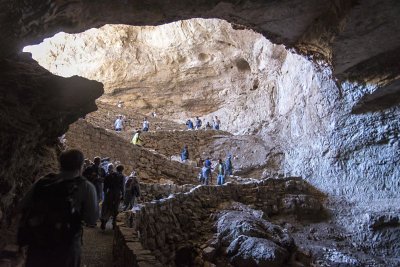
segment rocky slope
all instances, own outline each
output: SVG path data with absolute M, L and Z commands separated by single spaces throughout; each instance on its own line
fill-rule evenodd
M 360 200 L 367 210 L 378 211 L 375 218 L 381 218 L 379 211 L 396 202 L 398 194 L 399 160 L 399 107 L 399 41 L 400 35 L 398 19 L 400 2 L 395 0 L 376 0 L 353 1 L 342 0 L 240 1 L 165 1 L 153 0 L 141 2 L 131 0 L 73 1 L 64 0 L 56 1 L 20 1 L 0 0 L 0 35 L 3 40 L 0 45 L 0 59 L 1 65 L 0 86 L 3 93 L 0 97 L 1 123 L 0 133 L 2 150 L 0 167 L 1 173 L 1 209 L 0 216 L 2 230 L 6 220 L 10 221 L 10 213 L 20 198 L 31 178 L 39 174 L 34 169 L 43 170 L 41 162 L 54 161 L 54 153 L 38 153 L 50 145 L 54 150 L 54 140 L 77 118 L 95 109 L 93 100 L 102 94 L 101 84 L 74 77 L 67 79 L 56 77 L 38 67 L 36 63 L 19 55 L 24 46 L 40 42 L 60 31 L 79 32 L 109 23 L 121 23 L 133 25 L 158 25 L 174 21 L 196 17 L 224 19 L 233 23 L 236 29 L 253 29 L 267 37 L 275 43 L 282 43 L 317 61 L 322 59 L 332 65 L 334 75 L 342 80 L 338 84 L 329 79 L 331 71 L 327 70 L 322 74 L 308 76 L 303 71 L 300 76 L 290 75 L 286 83 L 300 85 L 289 90 L 279 89 L 279 98 L 273 97 L 281 103 L 276 121 L 262 121 L 270 113 L 256 114 L 246 122 L 256 121 L 254 125 L 232 125 L 232 130 L 243 129 L 260 133 L 264 138 L 269 135 L 276 136 L 277 150 L 282 152 L 282 171 L 304 175 L 314 184 L 328 192 Z M 249 100 L 254 109 L 246 107 L 249 113 L 259 109 L 257 102 L 267 106 L 278 101 L 263 101 L 261 90 L 255 90 Z M 304 70 L 319 70 L 313 64 L 307 63 Z M 360 209 L 360 217 L 368 219 L 370 214 Z M 246 70 L 248 66 L 239 61 L 239 68 Z M 283 70 L 299 66 L 288 63 Z M 396 229 L 390 221 L 384 228 Z M 235 112 L 220 109 L 221 115 Z M 357 82 L 341 83 L 346 78 Z M 254 83 L 247 89 L 261 87 Z M 358 226 L 359 221 L 352 218 L 351 222 Z M 376 236 L 382 236 L 378 226 Z M 287 63 L 300 56 L 294 55 Z M 270 87 L 271 93 L 278 89 Z M 301 77 L 306 82 L 297 82 Z M 296 102 L 290 97 L 296 95 Z M 226 122 L 234 120 L 226 117 Z M 316 88 L 307 85 L 317 84 Z M 391 217 L 386 213 L 383 218 Z
M 200 115 L 210 120 L 216 114 L 222 119 L 222 128 L 236 134 L 254 134 L 260 136 L 273 151 L 271 157 L 258 155 L 266 161 L 258 165 L 266 165 L 271 159 L 278 168 L 277 172 L 305 177 L 322 190 L 337 195 L 360 201 L 396 198 L 400 188 L 395 177 L 399 177 L 398 124 L 399 109 L 394 107 L 381 111 L 364 114 L 352 114 L 352 110 L 363 95 L 374 90 L 373 86 L 368 88 L 349 82 L 340 84 L 332 77 L 332 71 L 328 66 L 313 63 L 304 57 L 287 50 L 281 45 L 274 45 L 262 36 L 249 30 L 235 30 L 226 21 L 194 19 L 155 27 L 134 27 L 119 25 L 110 25 L 88 31 L 77 35 L 59 34 L 39 45 L 27 48 L 40 63 L 54 73 L 67 76 L 76 74 L 105 83 L 106 95 L 101 99 L 108 102 L 115 102 L 122 99 L 128 108 L 146 112 L 162 110 L 163 117 L 171 120 L 187 116 Z M 234 151 L 242 156 L 245 151 Z

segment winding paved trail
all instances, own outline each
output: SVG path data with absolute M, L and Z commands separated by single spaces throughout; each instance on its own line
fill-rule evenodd
M 82 258 L 81 267 L 109 267 L 113 266 L 112 262 L 113 258 L 112 256 L 113 240 L 113 231 L 110 226 L 112 225 L 107 224 L 107 228 L 105 232 L 102 232 L 99 227 L 99 225 L 95 228 L 90 228 L 84 227 L 83 241 L 82 252 Z

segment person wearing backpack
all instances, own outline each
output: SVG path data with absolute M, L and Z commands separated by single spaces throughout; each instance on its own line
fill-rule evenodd
M 137 205 L 137 200 L 141 195 L 140 186 L 138 178 L 135 172 L 135 176 L 134 174 L 131 186 L 132 199 L 131 200 L 131 207 Z
M 186 124 L 187 128 L 187 130 L 193 130 L 193 126 L 194 128 L 193 123 L 190 119 L 188 119 L 185 124 Z
M 101 229 L 104 231 L 107 222 L 112 215 L 113 219 L 112 224 L 114 229 L 116 225 L 116 218 L 118 214 L 119 205 L 122 197 L 124 196 L 124 184 L 125 178 L 122 173 L 124 169 L 123 165 L 118 165 L 115 173 L 112 166 L 110 163 L 109 168 L 109 172 L 105 178 L 103 192 L 104 190 L 104 201 L 102 206 L 101 215 Z
M 196 130 L 200 130 L 202 125 L 202 123 L 201 119 L 197 116 L 196 117 L 195 123 L 196 127 L 195 125 Z
M 82 175 L 84 157 L 81 151 L 73 149 L 62 152 L 59 158 L 60 169 L 60 173 L 56 174 L 48 174 L 37 181 L 27 193 L 21 202 L 20 211 L 22 214 L 18 229 L 17 237 L 18 243 L 21 247 L 27 246 L 26 267 L 40 266 L 50 266 L 73 267 L 80 266 L 82 232 L 82 221 L 90 225 L 95 225 L 98 217 L 98 210 L 96 190 L 93 184 L 86 180 Z
M 233 166 L 231 160 L 232 157 L 231 154 L 229 154 L 225 162 L 225 174 L 228 175 L 232 176 L 233 172 Z
M 224 184 L 225 180 L 225 165 L 222 161 L 222 159 L 219 159 L 219 161 L 217 167 L 218 174 L 217 179 L 217 184 L 220 185 Z
M 148 132 L 149 130 L 149 124 L 150 124 L 148 120 L 147 121 L 147 117 L 145 117 L 143 121 L 143 125 L 142 130 L 144 132 Z
M 189 158 L 188 146 L 186 145 L 184 145 L 184 147 L 182 151 L 181 152 L 181 160 L 184 164 Z
M 207 185 L 212 182 L 211 166 L 208 166 L 206 162 L 205 161 L 204 165 L 201 170 L 201 174 L 202 184 Z
M 102 168 L 101 163 L 101 158 L 99 157 L 95 157 L 92 165 L 89 166 L 84 170 L 83 175 L 86 178 L 95 186 L 99 204 L 102 200 L 102 196 L 104 179 L 106 174 L 105 170 Z
M 124 206 L 124 210 L 130 209 L 134 206 L 135 206 L 137 202 L 135 198 L 140 197 L 140 188 L 136 173 L 134 170 L 128 178 L 125 184 L 125 189 Z
M 134 135 L 131 141 L 131 143 L 135 145 L 142 146 L 142 140 L 140 136 L 141 132 L 140 130 L 137 130 Z

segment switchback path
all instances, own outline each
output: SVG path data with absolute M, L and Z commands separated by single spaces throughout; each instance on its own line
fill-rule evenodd
M 108 224 L 105 232 L 100 231 L 99 224 L 96 228 L 92 228 L 84 227 L 83 242 L 82 250 L 81 267 L 110 267 L 114 265 L 112 263 L 113 261 L 112 251 L 113 247 L 113 231 Z

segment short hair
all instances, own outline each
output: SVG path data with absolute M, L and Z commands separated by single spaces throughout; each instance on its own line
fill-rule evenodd
M 83 153 L 79 150 L 75 149 L 71 149 L 65 151 L 60 154 L 59 161 L 60 165 L 60 169 L 64 171 L 72 171 L 79 170 L 82 168 L 84 161 L 84 157 Z
M 96 162 L 101 163 L 101 158 L 97 156 L 95 157 L 93 162 L 96 163 Z
M 124 170 L 124 166 L 123 165 L 119 165 L 116 167 L 116 171 L 118 172 L 122 172 Z

